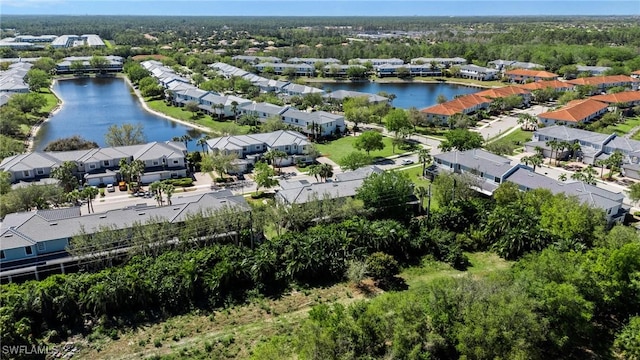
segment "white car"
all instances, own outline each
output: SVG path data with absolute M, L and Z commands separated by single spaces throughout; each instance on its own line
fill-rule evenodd
M 115 186 L 114 188 L 113 184 L 107 184 L 106 188 L 107 192 L 115 192 Z
M 401 162 L 402 165 L 410 165 L 414 163 L 414 161 L 410 159 L 403 159 Z

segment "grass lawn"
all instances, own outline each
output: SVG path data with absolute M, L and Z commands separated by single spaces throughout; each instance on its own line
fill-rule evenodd
M 347 136 L 325 144 L 317 144 L 317 148 L 323 156 L 326 156 L 335 162 L 339 162 L 344 156 L 356 150 L 354 144 L 357 138 L 356 136 Z M 374 159 L 386 157 L 394 155 L 392 152 L 391 138 L 387 137 L 383 137 L 384 149 L 377 151 L 372 151 L 370 154 Z M 403 152 L 396 147 L 396 151 L 395 154 L 399 154 Z
M 615 134 L 622 135 L 627 134 L 635 127 L 640 126 L 640 116 L 637 116 L 633 118 L 628 118 L 622 123 L 617 124 L 614 126 L 608 126 L 604 128 L 598 129 L 597 132 L 608 134 L 617 133 Z
M 227 121 L 217 121 L 208 115 L 200 115 L 198 118 L 194 119 L 192 113 L 181 108 L 167 105 L 163 100 L 152 100 L 150 101 L 146 101 L 150 108 L 157 111 L 177 119 L 203 126 L 211 129 L 216 132 L 234 134 L 247 134 L 251 130 L 249 126 L 240 125 Z
M 428 188 L 431 183 L 431 181 L 422 177 L 422 164 L 414 164 L 405 167 L 401 167 L 398 171 L 405 173 L 414 184 L 416 187 L 421 186 L 428 189 Z M 437 209 L 438 205 L 434 197 L 432 197 L 431 202 L 431 210 Z M 426 210 L 428 204 L 428 200 L 426 197 L 423 201 L 423 206 Z
M 507 141 L 519 147 L 524 146 L 524 142 L 525 143 L 532 140 L 533 132 L 525 131 L 521 129 L 518 129 L 501 138 L 494 140 L 497 141 Z
M 58 105 L 59 101 L 57 97 L 48 89 L 41 89 L 40 93 L 46 100 L 46 104 L 40 111 L 40 113 L 47 114 L 51 112 Z
M 416 133 L 423 135 L 432 137 L 437 138 L 443 140 L 445 139 L 444 135 L 449 131 L 449 129 L 441 127 L 432 127 L 416 126 Z

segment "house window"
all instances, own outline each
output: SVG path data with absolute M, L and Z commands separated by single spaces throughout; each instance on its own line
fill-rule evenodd
M 45 251 L 46 247 L 45 248 L 45 243 L 43 242 L 38 242 L 37 244 L 37 248 L 39 252 Z
M 103 162 L 103 166 L 109 166 L 110 164 L 109 160 L 104 160 Z
M 177 164 L 180 162 L 177 160 L 173 160 L 173 164 Z
M 23 176 L 28 177 L 29 175 L 29 171 L 23 171 Z
M 159 165 L 159 162 L 157 161 L 153 161 L 153 165 L 155 166 Z
M 5 259 L 5 255 L 4 250 L 0 250 L 0 259 Z
M 42 175 L 44 174 L 44 170 L 42 169 L 38 169 L 36 170 L 38 175 Z
M 91 169 L 95 169 L 96 165 L 95 167 L 95 164 L 90 164 L 89 167 Z
M 27 246 L 26 245 L 25 250 L 26 255 L 32 255 L 33 252 L 31 246 Z
M 288 151 L 290 147 L 289 146 L 285 146 L 285 150 Z
M 247 151 L 247 147 L 243 147 L 243 151 Z
M 495 177 L 494 180 L 496 183 L 500 183 L 500 178 L 499 177 Z
M 295 123 L 298 123 L 298 119 L 295 119 Z

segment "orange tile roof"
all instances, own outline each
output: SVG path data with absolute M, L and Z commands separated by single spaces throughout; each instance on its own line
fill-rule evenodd
M 510 70 L 505 72 L 504 74 L 519 77 L 530 77 L 547 78 L 551 79 L 559 77 L 557 74 L 545 71 L 537 70 L 519 69 Z
M 561 109 L 544 113 L 538 115 L 539 117 L 558 121 L 579 122 L 584 120 L 591 115 L 607 108 L 607 104 L 591 99 L 580 99 L 569 102 L 566 106 Z
M 640 81 L 629 76 L 623 75 L 613 75 L 609 76 L 597 76 L 581 78 L 576 79 L 567 81 L 568 82 L 575 85 L 596 85 L 612 83 L 631 82 L 636 82 Z
M 640 75 L 640 70 L 635 70 L 637 71 L 634 71 L 630 74 Z
M 557 80 L 548 80 L 546 81 L 538 81 L 525 84 L 518 86 L 531 91 L 534 90 L 544 89 L 550 87 L 554 89 L 571 88 L 575 86 L 572 84 Z
M 618 93 L 615 94 L 599 95 L 591 97 L 591 99 L 608 103 L 625 103 L 629 102 L 640 101 L 640 91 L 626 91 Z
M 459 97 L 445 103 L 432 106 L 421 110 L 421 112 L 431 114 L 441 115 L 445 115 L 449 116 L 458 113 L 462 113 L 466 110 L 474 107 L 481 104 L 486 103 L 490 103 L 491 101 L 485 97 L 479 96 L 476 94 L 470 94 L 463 96 Z
M 527 90 L 517 86 L 508 86 L 506 87 L 489 89 L 476 93 L 476 95 L 489 98 L 496 98 L 507 97 L 513 95 L 518 95 L 527 94 L 531 93 Z

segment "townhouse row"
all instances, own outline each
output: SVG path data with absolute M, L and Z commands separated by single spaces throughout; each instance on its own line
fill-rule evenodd
M 465 151 L 453 151 L 434 155 L 434 161 L 438 170 L 469 175 L 474 181 L 470 186 L 475 190 L 490 197 L 502 183 L 509 182 L 516 184 L 520 190 L 525 191 L 537 189 L 545 189 L 554 194 L 564 194 L 568 196 L 575 197 L 583 203 L 593 207 L 603 209 L 608 223 L 623 221 L 628 211 L 623 205 L 624 194 L 616 193 L 579 181 L 572 181 L 562 182 L 534 172 L 531 168 L 522 164 L 512 164 L 510 159 L 496 155 L 481 149 L 474 149 Z
M 76 165 L 75 175 L 84 183 L 91 186 L 97 186 L 115 183 L 120 180 L 119 167 L 120 161 L 124 159 L 128 164 L 135 160 L 143 161 L 144 169 L 140 181 L 145 184 L 164 179 L 185 177 L 188 173 L 186 156 L 187 150 L 182 142 L 152 142 L 146 144 L 101 148 L 86 150 L 51 152 L 34 152 L 16 155 L 4 158 L 0 164 L 0 171 L 6 171 L 10 176 L 10 183 L 31 182 L 50 178 L 52 170 L 69 160 Z
M 534 152 L 538 149 L 542 149 L 544 156 L 549 157 L 552 155 L 551 141 L 561 142 L 565 142 L 569 144 L 580 144 L 580 149 L 577 154 L 579 160 L 586 164 L 598 166 L 600 160 L 605 160 L 615 152 L 619 152 L 623 154 L 623 160 L 622 171 L 624 175 L 631 178 L 640 180 L 640 141 L 629 139 L 612 134 L 603 134 L 565 126 L 555 126 L 544 127 L 534 131 L 532 140 L 524 145 L 527 152 Z M 558 154 L 554 151 L 553 156 L 562 159 L 567 158 L 570 154 L 570 149 L 561 149 Z
M 214 92 L 201 90 L 190 84 L 188 80 L 177 75 L 170 69 L 155 61 L 147 61 L 142 63 L 167 91 L 173 104 L 179 106 L 183 106 L 189 102 L 196 102 L 200 109 L 206 113 L 221 117 L 235 117 L 245 115 L 252 115 L 259 121 L 263 122 L 271 118 L 277 118 L 301 132 L 310 136 L 317 137 L 329 136 L 345 131 L 345 124 L 343 116 L 321 111 L 307 112 L 298 110 L 288 106 L 278 106 L 267 103 L 256 103 L 246 99 L 230 95 L 221 95 Z M 226 64 L 218 63 L 210 65 L 215 69 L 219 69 L 225 76 L 237 76 L 241 73 L 239 69 Z M 303 94 L 308 92 L 306 86 L 294 84 L 287 84 L 282 89 L 286 88 L 290 95 L 293 92 Z M 255 79 L 254 77 L 248 76 L 244 78 Z M 271 83 L 272 87 L 279 84 Z
M 561 108 L 552 110 L 538 115 L 538 122 L 547 125 L 561 124 L 559 125 L 586 123 L 596 120 L 608 111 L 620 106 L 631 107 L 640 104 L 640 92 L 637 91 L 640 84 L 640 80 L 629 76 L 617 75 L 615 76 L 598 76 L 567 81 L 551 80 L 540 80 L 524 84 L 491 89 L 460 97 L 447 102 L 429 107 L 421 110 L 428 121 L 446 124 L 451 116 L 458 114 L 471 114 L 481 110 L 488 110 L 492 101 L 498 98 L 504 98 L 514 95 L 521 96 L 523 106 L 528 106 L 533 93 L 538 90 L 549 89 L 559 92 L 575 90 L 577 86 L 590 85 L 595 89 L 592 93 L 599 93 L 614 87 L 624 87 L 630 90 L 615 94 L 596 95 L 587 99 L 573 100 Z

